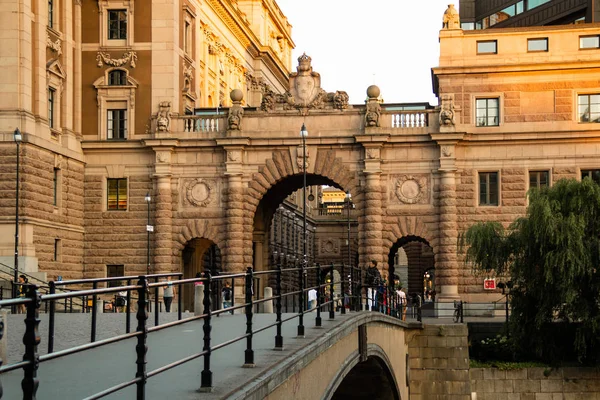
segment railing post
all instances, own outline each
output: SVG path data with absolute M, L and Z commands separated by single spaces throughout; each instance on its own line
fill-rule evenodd
M 211 322 L 211 283 L 212 283 L 210 271 L 206 270 L 203 275 L 207 279 L 204 283 L 203 311 L 204 315 L 203 334 L 204 332 L 203 343 L 204 341 L 203 350 L 206 352 L 204 356 L 204 367 L 201 373 L 201 384 L 200 391 L 207 392 L 212 390 L 212 371 L 210 370 L 211 352 L 211 329 L 212 331 Z
M 304 320 L 305 298 L 305 272 L 306 272 L 305 268 L 304 260 L 302 260 L 303 263 L 301 268 L 299 270 L 300 292 L 299 295 L 299 308 L 297 334 L 300 338 L 305 336 L 305 332 L 303 320 Z
M 247 344 L 245 352 L 245 360 L 244 367 L 254 367 L 254 352 L 252 348 L 252 342 L 253 336 L 252 329 L 253 307 L 252 303 L 253 293 L 253 270 L 250 266 L 247 269 L 245 284 L 245 300 L 246 304 L 245 308 L 246 316 L 246 334 Z
M 460 304 L 460 322 L 463 323 L 464 323 L 464 318 L 463 320 L 464 312 L 464 303 L 461 299 Z M 508 302 L 507 304 L 507 327 L 508 325 Z M 508 329 L 507 330 L 508 332 Z
M 329 287 L 330 291 L 330 300 L 329 315 L 329 319 L 334 319 L 335 317 L 335 311 L 334 290 L 334 268 L 333 263 L 330 267 L 330 283 Z
M 54 345 L 55 321 L 55 300 L 50 300 L 49 309 L 49 323 L 48 330 L 49 328 L 48 339 L 48 353 L 52 353 Z M 49 294 L 51 295 L 55 294 L 56 290 L 55 282 L 50 280 L 49 285 Z
M 180 284 L 178 284 L 178 289 L 177 293 L 178 301 L 178 320 L 181 320 L 182 318 L 182 293 L 181 289 L 182 285 Z M 178 279 L 181 279 L 181 276 L 179 276 Z M 232 298 L 233 300 L 233 296 L 232 294 Z
M 345 290 L 346 286 L 345 283 L 346 279 L 345 272 L 345 265 L 343 262 L 341 265 L 341 288 L 340 286 L 341 292 L 341 304 L 342 302 L 341 309 L 341 313 L 342 315 L 346 314 L 345 305 Z
M 31 301 L 26 304 L 25 332 L 23 338 L 23 343 L 25 346 L 25 353 L 23 357 L 23 361 L 28 361 L 27 365 L 23 367 L 24 373 L 24 377 L 21 384 L 24 400 L 35 400 L 37 391 L 39 384 L 39 379 L 37 379 L 37 371 L 39 364 L 38 344 L 40 343 L 40 338 L 38 330 L 38 326 L 40 321 L 39 316 L 39 308 L 41 304 L 41 297 L 37 291 L 37 285 L 28 285 L 27 296 Z
M 281 299 L 282 267 L 280 261 L 277 266 L 276 285 L 276 320 L 277 324 L 276 328 L 275 345 L 275 350 L 283 350 L 282 324 L 282 308 Z
M 126 300 L 126 306 L 125 310 L 126 312 L 126 333 L 130 333 L 130 324 L 131 317 L 130 319 L 131 312 L 130 314 L 131 308 L 131 291 L 127 289 Z M 127 286 L 131 286 L 131 281 L 129 278 L 127 281 Z M 113 307 L 113 310 L 117 309 L 116 308 L 116 297 L 115 300 L 115 307 Z
M 160 310 L 159 305 L 159 289 L 158 285 L 155 289 L 154 297 L 155 297 L 154 301 L 155 325 L 156 326 L 160 325 L 159 324 L 159 314 Z M 159 279 L 157 276 L 155 279 L 155 283 L 159 283 Z
M 422 308 L 421 310 L 422 301 L 421 301 L 419 296 L 417 296 L 417 321 L 420 322 L 422 321 Z
M 91 342 L 95 342 L 96 338 L 96 334 L 97 314 L 97 297 L 96 292 L 94 292 L 92 298 L 92 303 L 91 334 Z M 96 290 L 97 288 L 97 282 L 93 282 L 93 289 Z
M 320 327 L 322 326 L 321 309 L 321 295 L 322 291 L 321 284 L 321 267 L 319 263 L 317 263 L 316 273 L 317 295 L 317 315 L 315 321 L 315 326 Z
M 141 379 L 137 383 L 137 400 L 145 400 L 145 387 L 147 379 L 146 370 L 147 337 L 148 333 L 147 321 L 148 317 L 148 313 L 146 309 L 147 303 L 147 296 L 149 292 L 148 284 L 146 276 L 142 275 L 139 278 L 138 284 L 140 287 L 138 290 L 138 308 L 136 316 L 137 318 L 137 327 L 136 331 L 138 332 L 136 350 L 137 357 L 136 361 L 137 367 L 136 378 Z
M 4 318 L 0 316 L 0 342 L 2 339 L 4 334 L 5 324 Z M 0 398 L 2 398 L 3 394 L 3 390 L 2 385 L 0 380 Z M 2 358 L 0 358 L 0 367 L 1 367 L 3 362 Z

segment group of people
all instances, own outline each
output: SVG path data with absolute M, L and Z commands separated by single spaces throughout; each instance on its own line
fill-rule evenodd
M 377 266 L 377 260 L 371 260 L 370 264 L 365 273 L 365 284 L 367 288 L 367 304 L 369 310 L 378 309 L 381 305 L 385 311 L 388 306 L 387 301 L 388 297 L 388 290 L 394 290 L 398 300 L 398 304 L 401 309 L 401 316 L 402 320 L 406 320 L 407 300 L 406 293 L 404 287 L 390 288 L 387 284 L 387 276 L 382 277 Z

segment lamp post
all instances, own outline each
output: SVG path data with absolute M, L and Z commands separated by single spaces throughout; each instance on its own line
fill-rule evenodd
M 150 206 L 151 198 L 149 192 L 145 195 L 145 200 L 147 204 L 147 224 L 146 228 L 147 232 L 147 275 L 151 274 L 150 273 L 150 234 L 153 230 L 153 226 L 151 225 L 150 224 Z
M 306 171 L 306 138 L 308 133 L 304 123 L 303 122 L 300 133 L 302 139 L 303 157 L 302 161 L 303 181 L 303 255 L 300 276 L 301 289 L 300 294 L 300 309 L 298 331 L 298 336 L 304 336 L 303 314 L 305 297 L 304 294 L 306 266 L 307 260 L 307 242 L 306 238 L 307 234 L 306 217 L 306 188 L 307 184 Z
M 18 254 L 19 232 L 19 191 L 20 181 L 19 176 L 20 148 L 20 144 L 22 140 L 22 135 L 18 127 L 14 132 L 14 140 L 16 144 L 16 205 L 15 228 L 15 240 L 14 273 L 13 298 L 17 298 L 18 282 L 18 272 L 19 268 L 18 263 Z M 14 308 L 13 312 L 16 312 L 16 306 L 13 306 Z

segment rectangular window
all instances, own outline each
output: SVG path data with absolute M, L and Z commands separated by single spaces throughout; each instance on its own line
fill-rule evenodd
M 477 44 L 477 54 L 497 54 L 497 43 L 496 39 L 491 41 L 478 41 Z
M 60 239 L 55 239 L 54 242 L 54 250 L 53 261 L 60 261 L 59 258 L 60 254 Z
M 499 98 L 487 98 L 485 99 L 476 99 L 476 126 L 499 126 Z
M 479 206 L 497 206 L 498 204 L 499 193 L 498 176 L 498 172 L 479 172 Z
M 55 112 L 55 92 L 56 92 L 54 88 L 49 88 L 48 91 L 48 113 L 49 127 L 52 129 L 56 128 L 55 127 L 55 120 L 54 116 Z
M 529 188 L 536 188 L 540 189 L 543 187 L 549 187 L 549 171 L 529 171 Z
M 461 29 L 466 30 L 475 30 L 475 23 L 473 22 L 464 22 L 462 23 L 461 24 Z
M 600 94 L 587 94 L 583 95 L 578 95 L 578 108 L 579 122 L 586 123 L 596 123 L 600 122 Z
M 548 38 L 538 38 L 534 39 L 528 39 L 528 52 L 547 52 L 548 50 Z
M 600 48 L 600 36 L 596 35 L 594 36 L 580 36 L 579 41 L 580 39 L 580 46 L 579 44 L 580 49 L 587 49 Z
M 53 14 L 54 8 L 54 0 L 48 0 L 48 26 L 51 28 L 53 28 L 54 12 Z
M 58 168 L 54 168 L 53 181 L 53 204 L 54 206 L 58 206 L 59 185 L 59 177 L 60 169 Z
M 108 109 L 107 112 L 107 138 L 110 140 L 122 140 L 127 138 L 127 110 L 121 109 Z
M 122 40 L 127 39 L 127 10 L 108 10 L 108 39 L 113 40 Z
M 124 265 L 107 265 L 107 278 L 121 277 L 124 276 Z M 116 281 L 109 281 L 107 284 L 108 287 L 118 287 L 123 282 L 119 281 L 114 280 Z
M 189 55 L 191 55 L 192 51 L 191 52 L 192 46 L 192 31 L 191 24 L 189 21 L 185 21 L 184 30 L 184 52 Z
M 107 210 L 127 210 L 127 179 L 107 179 Z
M 530 10 L 537 7 L 547 3 L 551 1 L 552 0 L 527 0 L 527 10 Z
M 581 170 L 581 178 L 582 180 L 587 177 L 588 177 L 594 181 L 595 183 L 600 184 L 600 170 L 596 169 L 594 170 Z

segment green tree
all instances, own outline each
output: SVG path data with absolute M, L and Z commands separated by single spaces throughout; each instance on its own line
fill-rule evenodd
M 563 360 L 574 352 L 580 362 L 600 362 L 600 187 L 587 178 L 580 182 L 573 180 L 560 180 L 552 188 L 532 189 L 529 193 L 529 205 L 525 216 L 516 220 L 506 229 L 498 222 L 476 223 L 459 237 L 459 249 L 465 252 L 465 260 L 476 270 L 499 274 L 509 273 L 513 281 L 510 330 L 517 352 L 534 356 L 547 361 L 555 362 Z

